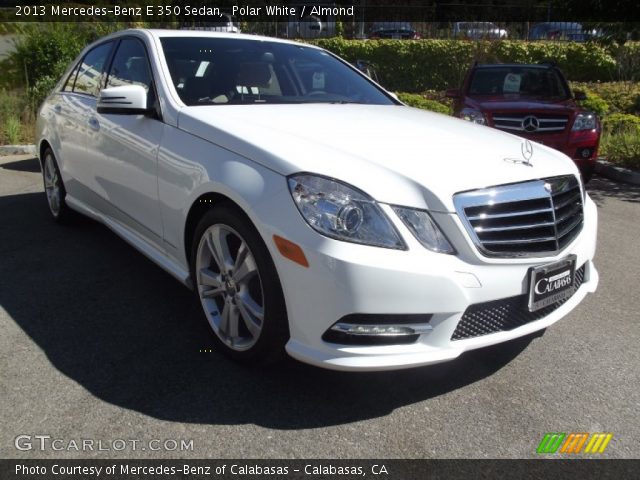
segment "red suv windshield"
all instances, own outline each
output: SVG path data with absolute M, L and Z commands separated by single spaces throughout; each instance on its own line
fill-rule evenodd
M 565 99 L 569 98 L 570 94 L 564 81 L 553 68 L 517 66 L 501 66 L 497 67 L 475 69 L 469 84 L 468 96 L 516 96 L 542 98 Z

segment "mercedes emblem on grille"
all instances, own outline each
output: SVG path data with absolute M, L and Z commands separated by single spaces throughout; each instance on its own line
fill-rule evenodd
M 533 132 L 539 129 L 539 122 L 538 118 L 532 115 L 529 115 L 522 120 L 522 129 L 528 132 Z

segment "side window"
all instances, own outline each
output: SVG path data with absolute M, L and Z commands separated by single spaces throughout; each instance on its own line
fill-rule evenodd
M 73 91 L 79 93 L 85 93 L 93 96 L 97 96 L 101 87 L 105 65 L 114 42 L 108 42 L 108 43 L 97 46 L 86 54 L 81 63 L 80 67 Z
M 121 41 L 114 57 L 107 81 L 107 87 L 113 87 L 127 85 L 138 85 L 144 87 L 151 97 L 153 91 L 152 86 L 152 78 L 145 48 L 141 41 L 136 39 L 128 38 Z
M 80 65 L 80 62 L 79 64 L 75 66 L 73 70 L 69 76 L 64 86 L 63 87 L 62 91 L 66 92 L 70 92 L 74 90 L 73 89 L 76 79 L 77 75 Z

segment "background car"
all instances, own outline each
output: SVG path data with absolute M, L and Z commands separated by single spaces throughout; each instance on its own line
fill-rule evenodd
M 491 22 L 456 22 L 453 26 L 452 34 L 454 38 L 458 38 L 475 40 L 484 39 L 504 39 L 508 38 L 508 33 L 506 29 L 500 28 Z
M 454 115 L 467 120 L 518 135 L 561 151 L 573 159 L 580 168 L 586 181 L 591 177 L 597 156 L 601 130 L 600 122 L 596 114 L 581 108 L 577 101 L 587 98 L 583 92 L 572 93 L 561 71 L 551 64 L 534 65 L 522 64 L 483 64 L 472 67 L 466 75 L 461 88 L 449 90 L 446 95 L 454 99 Z
M 211 21 L 199 21 L 191 23 L 184 23 L 182 26 L 183 29 L 190 29 L 217 32 L 240 33 L 241 31 L 237 22 L 231 14 L 222 13 L 219 20 Z
M 582 24 L 574 22 L 545 22 L 539 23 L 532 26 L 529 32 L 528 39 L 532 41 L 539 40 L 560 40 L 578 42 L 583 42 L 602 35 L 600 31 L 596 29 L 588 31 L 583 28 Z
M 420 35 L 410 23 L 406 22 L 380 22 L 372 24 L 369 34 L 369 39 L 419 39 Z

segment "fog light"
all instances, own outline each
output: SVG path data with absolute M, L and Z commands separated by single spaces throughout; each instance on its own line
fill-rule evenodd
M 578 156 L 584 159 L 587 159 L 591 157 L 592 153 L 592 149 L 590 148 L 581 148 L 579 149 L 578 150 Z
M 342 318 L 327 330 L 322 337 L 325 342 L 349 345 L 382 345 L 407 344 L 415 342 L 421 334 L 430 332 L 433 328 L 428 322 L 432 319 L 432 314 L 351 314 Z
M 393 335 L 414 335 L 418 333 L 415 328 L 406 326 L 388 325 L 358 325 L 342 323 L 338 323 L 332 327 L 332 330 L 353 335 L 382 335 L 386 336 Z M 426 325 L 425 328 L 421 328 L 420 330 L 428 331 L 432 329 L 431 325 Z

